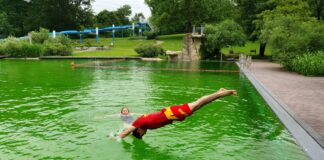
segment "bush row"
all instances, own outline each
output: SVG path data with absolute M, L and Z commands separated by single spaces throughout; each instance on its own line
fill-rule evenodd
M 315 76 L 324 76 L 324 52 L 318 52 L 316 53 L 309 53 L 301 55 L 296 56 L 292 61 L 291 64 L 291 70 L 304 75 Z
M 158 33 L 153 31 L 148 31 L 144 32 L 144 34 L 145 35 L 147 40 L 149 40 L 156 39 L 158 35 Z
M 59 36 L 55 39 L 50 39 L 45 40 L 41 38 L 40 38 L 33 44 L 31 44 L 25 40 L 22 40 L 12 37 L 7 38 L 4 42 L 0 43 L 0 55 L 16 58 L 35 57 L 39 57 L 44 55 L 48 55 L 55 56 L 53 55 L 67 56 L 72 54 L 72 46 L 70 45 L 70 41 L 67 37 L 63 36 Z M 42 43 L 37 43 L 40 42 Z
M 5 56 L 21 58 L 22 57 L 38 57 L 44 53 L 44 48 L 42 45 L 38 44 L 30 44 L 25 41 L 22 41 L 18 39 L 12 37 L 7 39 L 2 43 L 0 45 L 0 55 L 4 55 Z
M 159 55 L 163 55 L 165 52 L 161 46 L 152 44 L 143 44 L 135 48 L 135 51 L 142 57 L 157 57 Z

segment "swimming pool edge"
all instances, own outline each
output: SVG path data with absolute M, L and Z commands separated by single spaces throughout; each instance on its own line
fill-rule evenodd
M 276 115 L 296 140 L 297 142 L 312 160 L 322 160 L 324 156 L 324 150 L 320 144 L 320 142 L 315 138 L 319 137 L 316 133 L 293 112 L 289 109 L 287 105 L 284 103 L 270 91 L 247 69 L 243 67 L 237 62 L 236 63 L 239 68 L 241 72 L 247 77 L 252 84 L 257 90 Z

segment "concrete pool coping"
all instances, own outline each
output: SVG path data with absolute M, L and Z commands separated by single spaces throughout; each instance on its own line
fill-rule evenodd
M 322 160 L 324 156 L 324 150 L 318 142 L 306 131 L 304 127 L 307 127 L 306 123 L 300 124 L 302 122 L 299 117 L 290 110 L 289 109 L 285 103 L 284 103 L 264 86 L 254 75 L 252 75 L 254 74 L 244 67 L 241 67 L 239 63 L 238 62 L 236 63 L 240 69 L 253 85 L 264 99 L 273 111 L 281 121 L 287 129 L 297 141 L 298 143 L 311 159 L 316 160 Z

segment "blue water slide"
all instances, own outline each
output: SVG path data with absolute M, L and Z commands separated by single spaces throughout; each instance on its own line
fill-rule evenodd
M 71 35 L 82 34 L 86 34 L 95 33 L 96 31 L 96 29 L 86 29 L 82 31 L 72 30 L 68 30 L 55 33 L 57 34 Z M 107 27 L 106 27 L 98 29 L 99 32 L 113 31 L 113 30 L 117 31 L 121 30 L 132 29 L 132 25 L 122 25 L 124 26 L 119 26 L 111 27 L 113 26 Z M 139 24 L 135 24 L 134 28 L 135 27 L 139 27 L 140 26 Z M 51 33 L 50 33 L 51 35 L 53 34 Z

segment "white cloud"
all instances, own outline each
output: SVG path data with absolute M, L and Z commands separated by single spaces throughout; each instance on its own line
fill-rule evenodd
M 120 7 L 126 4 L 130 5 L 132 9 L 132 15 L 136 14 L 134 13 L 138 13 L 142 12 L 146 18 L 150 16 L 151 14 L 151 13 L 148 6 L 144 3 L 144 0 L 95 0 L 92 4 L 93 9 L 96 14 L 105 9 L 109 10 L 110 11 L 116 10 Z

